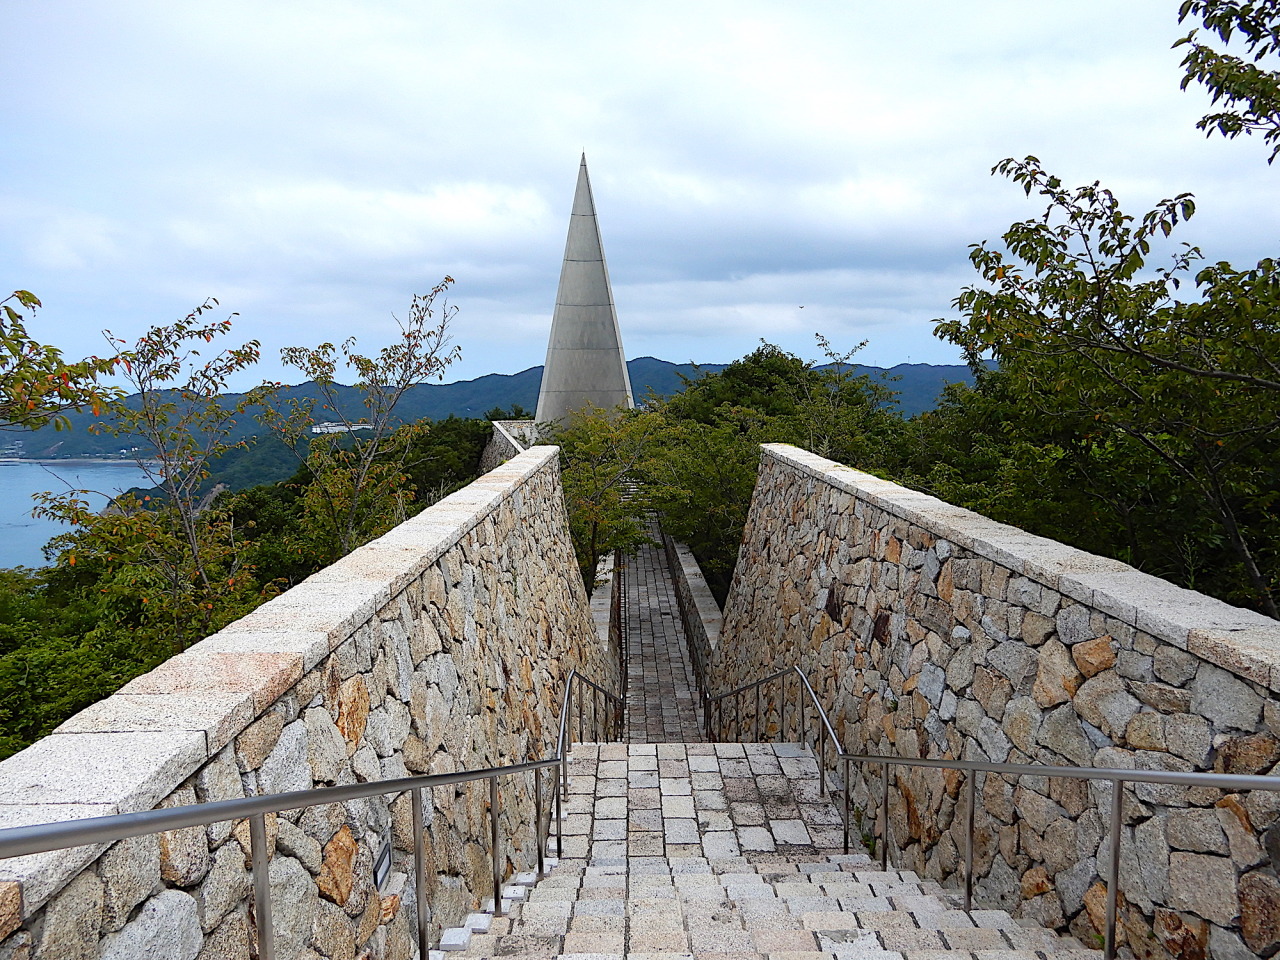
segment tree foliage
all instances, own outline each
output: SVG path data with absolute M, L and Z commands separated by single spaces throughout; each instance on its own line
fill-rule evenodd
M 456 311 L 444 298 L 453 278 L 447 277 L 426 295 L 414 296 L 407 321 L 398 321 L 399 337 L 372 357 L 356 352 L 354 337 L 339 346 L 326 342 L 315 348 L 287 348 L 281 352 L 285 364 L 299 371 L 320 390 L 320 400 L 305 398 L 280 401 L 267 397 L 263 422 L 300 456 L 312 480 L 306 487 L 303 504 L 311 520 L 308 527 L 315 537 L 311 549 L 333 561 L 405 520 L 412 497 L 405 471 L 414 442 L 425 429 L 421 424 L 401 424 L 396 418 L 396 408 L 411 388 L 441 375 L 458 354 L 457 347 L 450 348 L 449 323 Z M 352 418 L 339 399 L 338 366 L 354 371 L 365 414 Z M 314 434 L 312 429 L 322 422 L 336 426 L 336 432 Z
M 60 430 L 68 423 L 63 411 L 84 407 L 95 409 L 108 400 L 118 396 L 117 390 L 99 383 L 98 378 L 113 371 L 115 360 L 93 357 L 68 364 L 58 348 L 37 341 L 28 334 L 25 321 L 41 306 L 41 301 L 29 291 L 18 289 L 0 301 L 0 429 L 33 429 L 52 423 Z
M 1267 163 L 1273 162 L 1280 153 L 1280 68 L 1280 3 L 1274 0 L 1185 0 L 1179 7 L 1179 22 L 1195 17 L 1224 44 L 1236 39 L 1243 48 L 1241 56 L 1215 49 L 1200 40 L 1200 29 L 1193 30 L 1174 45 L 1187 48 L 1181 65 L 1185 72 L 1181 85 L 1184 90 L 1194 82 L 1206 87 L 1213 103 L 1224 108 L 1204 116 L 1196 125 L 1209 136 L 1216 132 L 1230 139 L 1245 134 L 1259 134 L 1272 149 Z
M 1229 553 L 1230 598 L 1278 617 L 1273 518 L 1278 476 L 1274 455 L 1280 432 L 1280 280 L 1271 259 L 1243 272 L 1221 262 L 1191 273 L 1201 251 L 1184 245 L 1154 271 L 1147 269 L 1153 246 L 1195 211 L 1188 194 L 1165 200 L 1139 220 L 1123 212 L 1113 194 L 1096 183 L 1069 190 L 1030 156 L 1022 161 L 1005 160 L 994 169 L 1049 201 L 1043 216 L 1015 224 L 1003 235 L 1004 251 L 981 243 L 971 248 L 971 259 L 984 283 L 966 288 L 954 302 L 962 317 L 938 323 L 938 335 L 962 346 L 973 363 L 989 355 L 998 362 L 1010 397 L 1034 419 L 1060 419 L 1073 426 L 1073 436 L 1094 446 L 1118 443 L 1132 454 L 1139 447 L 1186 487 L 1182 500 L 1194 498 L 1206 506 Z M 1196 299 L 1177 300 L 1180 287 L 1190 279 Z

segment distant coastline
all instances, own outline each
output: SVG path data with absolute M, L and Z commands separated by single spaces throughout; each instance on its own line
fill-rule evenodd
M 81 457 L 55 458 L 38 458 L 0 457 L 0 465 L 11 464 L 31 464 L 47 466 L 66 465 L 102 465 L 117 464 L 138 467 L 140 462 L 131 458 Z M 143 465 L 152 466 L 157 465 L 155 461 L 141 461 Z

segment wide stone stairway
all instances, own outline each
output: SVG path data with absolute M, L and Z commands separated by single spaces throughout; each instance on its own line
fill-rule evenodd
M 808 960 L 835 958 L 878 960 L 1007 960 L 1100 955 L 1075 941 L 998 910 L 962 911 L 962 899 L 909 871 L 880 871 L 854 836 L 855 853 L 844 854 L 841 814 L 821 788 L 818 766 L 809 747 L 791 743 L 703 743 L 678 609 L 662 553 L 648 547 L 629 563 L 628 599 L 633 621 L 628 742 L 574 745 L 563 812 L 563 851 L 548 861 L 549 875 L 520 874 L 504 887 L 503 915 L 472 913 L 463 927 L 447 930 L 432 960 L 446 957 L 606 958 L 622 957 Z

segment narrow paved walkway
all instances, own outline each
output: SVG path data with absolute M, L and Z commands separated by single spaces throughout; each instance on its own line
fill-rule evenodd
M 639 743 L 681 742 L 703 742 L 701 716 L 692 667 L 673 582 L 663 549 L 659 546 L 645 546 L 626 559 L 625 580 L 627 595 L 627 629 L 629 637 L 627 712 L 627 740 Z M 662 537 L 655 521 L 647 532 L 657 541 Z
M 879 871 L 863 849 L 842 855 L 841 813 L 820 791 L 818 768 L 810 750 L 798 744 L 579 744 L 573 746 L 564 822 L 565 846 L 549 877 L 539 882 L 533 873 L 519 874 L 503 889 L 506 915 L 472 914 L 463 927 L 446 931 L 445 947 L 461 958 L 515 957 L 569 960 L 951 960 L 1100 960 L 1100 953 L 1000 910 L 961 911 L 961 898 L 908 870 Z

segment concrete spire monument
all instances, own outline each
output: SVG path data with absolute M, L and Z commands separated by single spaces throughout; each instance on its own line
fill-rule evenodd
M 606 409 L 634 406 L 633 398 L 584 153 L 579 170 L 536 415 L 538 423 L 562 421 L 572 412 L 590 405 Z

